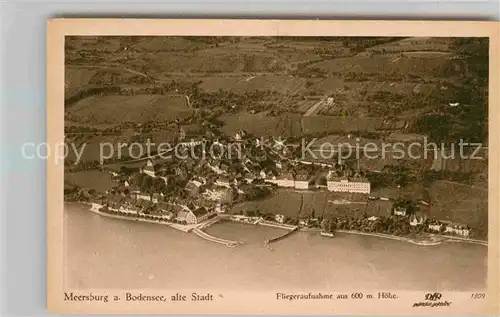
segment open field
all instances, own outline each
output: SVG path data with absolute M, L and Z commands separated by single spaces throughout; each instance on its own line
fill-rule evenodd
M 428 191 L 429 190 L 422 185 L 417 183 L 412 183 L 407 185 L 400 188 L 394 187 L 384 187 L 373 189 L 370 194 L 370 196 L 378 197 L 382 197 L 394 200 L 401 198 L 414 200 L 418 201 L 422 200 L 425 201 L 429 201 Z
M 65 173 L 65 182 L 72 185 L 83 188 L 96 190 L 98 192 L 103 193 L 108 190 L 117 185 L 111 178 L 111 174 L 106 172 L 96 171 L 81 171 L 83 172 Z
M 205 38 L 195 37 L 152 37 L 143 38 L 90 37 L 83 40 L 69 39 L 66 78 L 66 99 L 87 87 L 97 88 L 111 85 L 127 90 L 139 85 L 168 83 L 174 80 L 192 83 L 199 82 L 198 89 L 211 94 L 224 89 L 239 94 L 257 91 L 270 91 L 283 95 L 261 103 L 275 104 L 287 118 L 283 120 L 265 119 L 262 124 L 273 126 L 285 125 L 277 130 L 292 134 L 300 130 L 305 135 L 336 126 L 341 130 L 354 128 L 340 120 L 320 118 L 325 116 L 338 117 L 348 116 L 364 118 L 353 127 L 366 131 L 374 131 L 371 117 L 398 115 L 406 111 L 415 111 L 416 106 L 426 108 L 426 104 L 414 101 L 446 86 L 446 81 L 453 77 L 448 73 L 459 74 L 463 69 L 462 61 L 451 59 L 450 39 L 432 38 L 402 39 L 367 39 L 323 38 L 318 40 L 302 38 L 244 38 L 222 37 Z M 91 120 L 93 124 L 112 123 L 129 119 L 126 114 L 133 103 L 136 107 L 155 102 L 139 95 L 119 99 L 115 96 L 85 98 L 74 105 L 76 109 L 68 111 L 69 119 Z M 305 113 L 310 107 L 310 102 L 299 98 L 313 95 L 323 96 L 331 95 L 335 102 L 330 106 L 321 107 L 318 118 L 307 119 L 299 123 L 287 113 Z M 181 115 L 175 101 L 161 101 L 176 110 L 166 114 L 153 109 L 129 120 L 146 121 L 152 118 L 176 117 Z M 233 135 L 235 125 L 241 124 L 258 133 L 269 128 L 255 128 L 255 119 L 241 113 L 242 119 L 231 122 L 223 129 Z M 124 107 L 118 116 L 112 116 L 102 107 L 94 107 L 97 103 L 105 105 L 114 114 L 117 102 Z M 314 70 L 325 72 L 326 76 L 315 76 Z M 93 116 L 102 114 L 102 119 L 94 121 Z M 100 59 L 106 62 L 95 62 Z
M 371 117 L 360 118 L 358 117 L 353 117 L 325 116 L 308 116 L 302 117 L 303 135 L 327 132 L 344 131 L 374 131 L 383 126 L 383 118 Z
M 80 162 L 99 161 L 100 157 L 101 145 L 102 147 L 103 158 L 110 156 L 119 159 L 124 159 L 138 158 L 147 154 L 147 145 L 146 140 L 140 141 L 133 141 L 130 137 L 123 135 L 111 135 L 89 136 L 84 135 L 76 141 L 67 142 L 69 149 L 69 151 L 67 159 L 76 162 L 77 156 L 73 147 L 74 146 L 79 153 L 83 153 L 80 158 Z M 170 139 L 154 137 L 159 134 L 168 135 L 168 131 L 164 133 L 160 132 L 152 135 L 151 142 L 151 149 L 152 155 L 158 145 L 158 142 L 166 142 Z M 138 145 L 129 146 L 133 143 Z
M 213 76 L 201 78 L 202 82 L 199 88 L 208 92 L 216 92 L 222 89 L 242 93 L 261 90 L 272 91 L 285 94 L 301 94 L 306 91 L 304 79 L 287 76 L 282 76 L 270 74 L 254 74 L 250 72 L 245 76 L 232 77 L 226 76 Z
M 298 114 L 288 113 L 278 116 L 271 116 L 264 112 L 254 114 L 246 113 L 241 113 L 237 115 L 224 115 L 220 118 L 225 124 L 221 129 L 222 132 L 233 136 L 238 130 L 243 129 L 258 136 L 273 135 L 299 136 L 322 133 L 333 133 L 341 131 L 349 132 L 356 131 L 364 131 L 373 132 L 390 126 L 383 123 L 383 118 L 373 117 L 360 118 L 354 117 L 321 116 L 317 115 L 305 116 Z
M 104 124 L 128 122 L 144 123 L 150 121 L 173 121 L 178 118 L 189 116 L 193 110 L 189 108 L 185 97 L 179 96 L 147 95 L 124 96 L 114 95 L 109 96 L 91 96 L 79 101 L 68 109 L 66 113 L 73 121 L 79 122 L 99 124 Z
M 369 215 L 389 215 L 391 210 L 392 203 L 387 201 L 377 201 L 373 202 L 368 200 L 366 195 L 342 193 L 335 193 L 324 191 L 305 191 L 283 190 L 277 190 L 272 196 L 263 200 L 245 202 L 234 206 L 230 213 L 237 214 L 246 210 L 258 210 L 262 213 L 282 214 L 287 217 L 305 219 L 312 217 L 314 212 L 314 217 L 333 217 L 362 216 L 365 212 Z M 348 201 L 351 203 L 344 203 Z
M 97 50 L 101 52 L 106 52 L 110 53 L 115 52 L 120 49 L 120 44 L 121 42 L 119 37 L 107 36 L 87 36 L 83 37 L 69 36 L 66 39 L 66 49 L 71 52 L 72 51 L 92 51 Z
M 179 37 L 169 37 L 167 40 L 165 37 L 151 36 L 137 39 L 137 40 L 127 44 L 126 43 L 127 51 L 161 52 L 184 52 L 195 51 L 211 47 L 210 43 L 206 43 L 199 41 L 192 41 L 187 38 Z
M 451 39 L 447 38 L 440 38 L 422 37 L 417 38 L 407 38 L 396 41 L 391 42 L 378 45 L 368 48 L 369 51 L 388 52 L 392 52 L 396 53 L 403 52 L 423 51 L 440 52 L 450 52 Z
M 90 84 L 91 80 L 95 77 L 98 71 L 94 69 L 78 67 L 67 67 L 65 71 L 65 98 L 71 97 L 86 86 Z
M 321 144 L 328 143 L 333 145 L 344 144 L 349 144 L 355 146 L 363 147 L 370 143 L 377 145 L 378 148 L 381 148 L 382 140 L 363 138 L 365 137 L 350 137 L 343 135 L 330 134 L 330 135 L 325 136 L 314 141 L 312 147 L 321 146 Z
M 87 90 L 92 89 L 97 89 L 105 87 L 130 87 L 134 85 L 141 85 L 151 83 L 151 80 L 143 73 L 126 67 L 117 63 L 95 63 L 97 64 L 67 66 L 65 74 L 65 100 L 71 100 L 74 98 L 82 99 L 78 95 L 83 93 Z
M 302 100 L 304 101 L 299 101 L 295 106 L 295 111 L 302 113 L 304 113 L 308 111 L 313 105 L 317 103 L 317 101 L 315 100 Z
M 388 74 L 404 76 L 409 73 L 415 76 L 443 77 L 447 75 L 446 71 L 453 68 L 465 67 L 460 61 L 450 60 L 447 55 L 435 58 L 418 57 L 395 54 L 391 55 L 385 54 L 386 55 L 362 56 L 348 57 L 329 60 L 316 63 L 309 66 L 311 68 L 316 68 L 324 71 L 328 73 L 344 73 L 373 74 Z
M 224 115 L 219 118 L 226 124 L 219 130 L 228 135 L 234 136 L 236 132 L 242 129 L 257 136 L 286 135 L 301 135 L 301 130 L 300 121 L 301 115 L 289 114 L 278 116 L 270 116 L 266 111 L 254 114 L 248 113 L 242 113 L 234 115 Z
M 487 190 L 475 188 L 467 185 L 455 184 L 444 181 L 436 181 L 431 186 L 429 191 L 432 201 L 430 212 L 433 217 L 444 220 L 453 221 L 469 225 L 475 228 L 483 228 L 487 231 L 487 221 L 488 217 Z
M 254 201 L 250 201 L 235 205 L 231 210 L 231 214 L 239 214 L 247 210 L 252 211 L 258 210 L 263 214 L 267 213 L 278 214 L 282 214 L 289 217 L 296 217 L 300 213 L 301 207 L 301 194 L 295 192 L 282 190 L 277 190 L 271 197 L 261 200 Z
M 65 140 L 70 150 L 69 151 L 67 159 L 74 162 L 77 160 L 77 156 L 73 147 L 80 153 L 81 152 L 82 154 L 80 158 L 80 162 L 99 161 L 100 155 L 100 144 L 110 143 L 111 144 L 116 144 L 120 143 L 125 142 L 125 138 L 121 136 L 111 136 L 113 135 L 99 136 L 83 135 L 78 137 L 78 139 Z
M 486 150 L 482 151 L 478 151 L 474 156 L 483 159 L 463 159 L 459 158 L 449 159 L 443 159 L 441 162 L 441 170 L 452 171 L 458 171 L 480 173 L 487 173 L 488 169 L 488 154 Z
M 343 217 L 354 216 L 361 217 L 365 212 L 369 216 L 389 216 L 392 208 L 392 201 L 377 200 L 373 201 L 368 199 L 366 195 L 335 193 L 324 191 L 309 191 L 277 190 L 272 196 L 263 200 L 246 202 L 234 206 L 230 213 L 238 214 L 246 210 L 258 210 L 262 213 L 282 214 L 290 218 L 307 218 L 314 213 L 315 218 L 320 216 L 327 217 Z M 394 188 L 383 188 L 372 191 L 370 196 L 385 197 L 394 200 L 400 198 L 406 198 L 416 200 L 429 201 L 429 209 L 423 205 L 421 211 L 427 214 L 434 219 L 452 221 L 469 225 L 474 228 L 485 228 L 488 216 L 486 199 L 487 191 L 479 189 L 473 189 L 466 185 L 451 184 L 446 182 L 436 181 L 428 189 L 416 184 L 411 184 L 400 189 Z M 346 204 L 342 201 L 349 201 L 352 203 Z

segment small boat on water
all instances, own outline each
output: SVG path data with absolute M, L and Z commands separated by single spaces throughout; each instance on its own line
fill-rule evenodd
M 336 235 L 334 233 L 328 232 L 321 232 L 320 235 L 326 237 L 332 238 Z

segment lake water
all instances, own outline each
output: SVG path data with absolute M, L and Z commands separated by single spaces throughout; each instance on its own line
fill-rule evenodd
M 217 224 L 206 230 L 211 234 L 221 237 L 246 242 L 237 248 L 230 248 L 206 241 L 193 234 L 187 234 L 165 226 L 107 218 L 94 214 L 81 205 L 67 202 L 64 213 L 65 227 L 65 249 L 64 278 L 66 286 L 76 288 L 126 288 L 130 289 L 149 288 L 174 288 L 252 290 L 301 290 L 326 289 L 330 290 L 361 289 L 444 290 L 478 290 L 486 287 L 487 247 L 478 245 L 455 243 L 446 243 L 438 246 L 428 247 L 374 237 L 340 234 L 333 239 L 322 237 L 315 233 L 297 232 L 273 245 L 273 253 L 265 247 L 263 240 L 279 235 L 282 231 L 273 228 L 232 223 Z

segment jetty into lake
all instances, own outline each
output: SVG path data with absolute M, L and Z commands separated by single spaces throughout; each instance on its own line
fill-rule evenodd
M 241 242 L 234 241 L 216 237 L 209 234 L 203 231 L 198 228 L 196 228 L 192 230 L 193 233 L 204 239 L 208 241 L 217 243 L 225 245 L 227 247 L 234 247 L 238 246 Z
M 297 231 L 298 231 L 299 227 L 297 225 L 290 230 L 281 235 L 278 236 L 271 239 L 266 240 L 265 243 L 266 245 L 270 245 L 271 243 L 276 242 L 287 237 Z

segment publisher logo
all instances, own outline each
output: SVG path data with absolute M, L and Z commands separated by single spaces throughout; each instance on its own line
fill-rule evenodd
M 428 301 L 437 301 L 441 299 L 442 295 L 441 293 L 427 293 L 425 296 L 425 300 Z
M 440 301 L 443 297 L 442 293 L 426 293 L 424 297 L 424 301 L 414 303 L 412 307 L 446 307 L 451 306 L 451 302 L 445 301 Z

